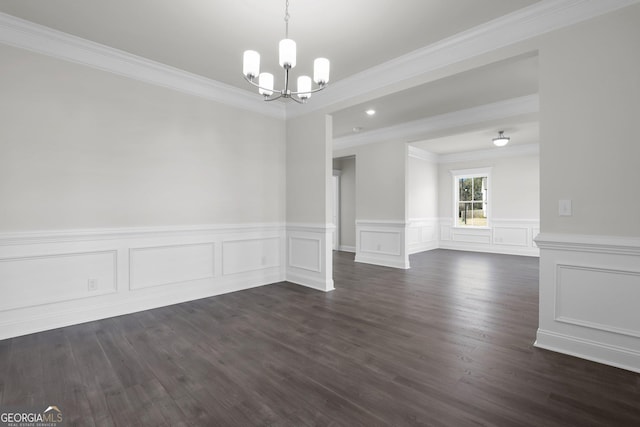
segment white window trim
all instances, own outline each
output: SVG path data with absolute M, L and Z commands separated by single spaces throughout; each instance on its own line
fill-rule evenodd
M 492 213 L 492 202 L 493 198 L 492 185 L 492 179 L 491 175 L 492 167 L 483 167 L 481 168 L 450 170 L 452 177 L 453 213 L 452 212 L 453 224 L 453 228 L 466 229 L 491 229 Z M 462 177 L 472 178 L 486 176 L 487 178 L 487 191 L 488 195 L 487 206 L 487 226 L 462 226 L 458 225 L 458 220 L 457 216 L 458 208 L 458 180 Z

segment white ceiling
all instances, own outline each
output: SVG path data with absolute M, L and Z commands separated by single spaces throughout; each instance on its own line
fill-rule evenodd
M 258 50 L 262 55 L 262 69 L 277 72 L 277 43 L 284 35 L 284 0 L 0 0 L 0 11 L 24 19 L 240 88 L 253 91 L 241 77 L 242 52 L 247 49 Z M 540 0 L 290 0 L 290 36 L 298 43 L 298 64 L 293 75 L 311 72 L 313 58 L 324 55 L 331 60 L 331 81 L 335 82 L 379 64 L 535 3 Z M 505 61 L 352 107 L 334 114 L 334 136 L 347 135 L 355 125 L 367 130 L 378 129 L 416 119 L 537 92 L 537 58 L 533 55 Z M 379 112 L 372 120 L 363 120 L 363 107 L 374 106 Z
M 498 136 L 497 130 L 503 130 L 505 135 L 511 139 L 507 147 L 522 145 L 537 144 L 539 141 L 539 124 L 537 120 L 531 121 L 522 121 L 521 118 L 500 120 L 499 123 L 488 123 L 484 126 L 479 126 L 479 130 L 465 131 L 442 137 L 411 143 L 411 145 L 435 154 L 446 154 L 494 149 L 497 151 L 501 148 L 494 147 L 492 140 Z
M 535 52 L 495 63 L 402 91 L 338 111 L 333 114 L 333 137 L 338 138 L 354 133 L 353 127 L 361 128 L 361 133 L 395 125 L 402 122 L 407 122 L 523 96 L 538 93 L 538 58 Z M 364 112 L 370 108 L 376 111 L 375 116 L 369 116 Z

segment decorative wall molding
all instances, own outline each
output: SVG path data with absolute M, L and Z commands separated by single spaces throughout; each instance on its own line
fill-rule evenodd
M 6 14 L 0 12 L 0 42 L 13 46 L 131 78 L 137 80 L 171 89 L 234 107 L 280 119 L 285 119 L 285 105 L 278 103 L 257 102 L 255 95 L 235 87 L 110 47 Z
M 287 117 L 293 117 L 329 107 L 331 105 L 373 92 L 400 82 L 415 78 L 462 61 L 526 40 L 605 14 L 636 3 L 640 0 L 543 0 L 529 6 L 452 36 L 353 75 L 332 84 L 332 90 L 321 92 L 316 95 L 313 103 L 303 108 L 291 105 L 287 107 Z
M 215 242 L 205 243 L 182 244 L 166 246 L 135 247 L 129 248 L 129 289 L 134 290 L 158 286 L 176 284 L 198 280 L 214 279 L 215 269 L 214 264 Z
M 275 232 L 282 231 L 286 228 L 284 223 L 248 223 L 244 224 L 222 224 L 162 227 L 138 227 L 116 228 L 84 229 L 56 230 L 29 231 L 19 232 L 8 232 L 0 233 L 0 247 L 6 245 L 13 245 L 74 242 L 125 239 L 175 237 L 181 237 L 200 236 L 204 234 L 262 232 L 266 231 Z
M 381 142 L 396 141 L 406 142 L 411 140 L 424 139 L 425 135 L 443 130 L 517 116 L 539 112 L 539 98 L 537 94 L 525 96 L 443 114 L 370 131 L 340 137 L 333 140 L 333 150 L 338 150 Z
M 582 235 L 572 234 L 544 233 L 540 233 L 535 240 L 537 246 L 543 249 L 547 249 L 571 251 L 601 253 L 621 255 L 625 255 L 640 256 L 640 238 L 631 237 L 611 236 Z
M 339 251 L 354 253 L 356 252 L 356 248 L 355 246 L 341 245 L 340 244 Z
M 406 244 L 407 224 L 405 221 L 392 220 L 356 220 L 356 251 L 355 262 L 365 263 L 396 268 L 406 269 L 410 268 L 407 246 Z
M 540 324 L 535 345 L 544 348 L 634 371 L 640 373 L 640 313 L 637 309 L 637 302 L 640 298 L 640 239 L 609 236 L 572 235 L 543 233 L 535 239 L 540 247 Z
M 557 264 L 556 269 L 556 275 L 555 320 L 559 322 L 640 338 L 640 312 L 637 308 L 637 301 L 640 301 L 640 282 L 640 265 L 635 271 L 596 267 L 584 265 L 567 265 Z M 586 291 L 594 295 L 593 301 L 596 306 L 576 307 L 572 302 L 581 298 Z M 598 310 L 602 302 L 607 300 L 611 303 L 606 307 L 615 307 L 618 312 L 624 313 L 624 319 L 617 318 L 606 310 Z M 622 326 L 618 323 L 624 323 L 628 326 Z
M 408 254 L 412 254 L 439 248 L 439 218 L 413 218 L 408 220 L 407 233 Z
M 332 263 L 332 234 L 335 229 L 334 224 L 287 223 L 287 243 L 286 280 L 304 286 L 327 292 L 334 289 Z
M 322 237 L 313 237 L 291 236 L 288 239 L 288 266 L 291 267 L 317 273 L 322 273 Z
M 5 233 L 0 238 L 0 293 L 3 297 L 0 303 L 0 339 L 41 331 L 173 304 L 278 282 L 285 281 L 285 228 L 281 223 L 265 224 L 209 225 L 211 226 L 80 230 L 16 233 Z
M 540 227 L 538 219 L 493 219 L 487 228 L 476 228 L 454 227 L 452 218 L 439 218 L 439 224 L 440 236 L 439 247 L 445 249 L 472 251 L 527 256 L 539 256 L 539 250 L 534 241 Z
M 13 256 L 0 256 L 0 263 L 0 311 L 19 309 L 27 307 L 46 307 L 47 305 L 106 295 L 116 292 L 117 264 L 117 250 L 93 250 L 85 251 L 50 253 L 38 251 L 39 255 Z M 45 280 L 54 276 L 57 280 L 50 282 L 45 282 Z M 89 285 L 91 279 L 93 284 Z

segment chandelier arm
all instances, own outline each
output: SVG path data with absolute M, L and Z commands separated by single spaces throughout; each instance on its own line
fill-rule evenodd
M 282 98 L 282 93 L 279 94 L 279 95 L 274 98 L 266 97 L 265 96 L 264 101 L 268 102 L 277 100 L 278 99 Z
M 274 88 L 273 89 L 265 88 L 256 83 L 251 79 L 250 79 L 245 75 L 243 74 L 244 79 L 252 85 L 260 89 L 261 89 L 272 92 L 283 92 L 278 90 Z
M 328 86 L 328 84 L 324 84 L 315 89 L 309 91 L 297 92 L 291 92 L 291 95 L 308 94 L 315 93 L 320 91 L 324 89 Z

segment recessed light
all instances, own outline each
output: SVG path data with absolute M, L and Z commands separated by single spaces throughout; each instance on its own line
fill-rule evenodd
M 376 111 L 373 109 L 368 109 L 366 112 L 367 115 L 372 116 L 376 114 Z
M 359 132 L 363 130 L 363 128 L 361 127 L 353 127 L 353 132 Z

